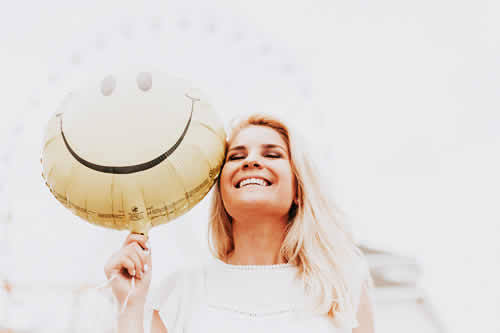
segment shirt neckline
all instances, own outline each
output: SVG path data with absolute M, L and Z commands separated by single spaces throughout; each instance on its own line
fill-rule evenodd
M 218 258 L 214 258 L 217 265 L 227 270 L 240 271 L 276 271 L 289 270 L 295 267 L 293 264 L 289 263 L 276 264 L 264 265 L 241 265 L 229 264 L 225 262 Z

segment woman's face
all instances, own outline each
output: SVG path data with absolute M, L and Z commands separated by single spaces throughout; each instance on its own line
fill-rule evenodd
M 296 182 L 291 168 L 289 152 L 286 144 L 282 137 L 274 129 L 264 126 L 249 126 L 240 130 L 229 143 L 225 163 L 221 172 L 220 187 L 222 198 L 226 211 L 234 218 L 241 216 L 270 215 L 282 218 L 288 215 L 289 210 L 296 194 Z

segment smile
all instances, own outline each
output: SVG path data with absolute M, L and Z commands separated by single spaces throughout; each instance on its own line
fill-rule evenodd
M 247 178 L 242 180 L 236 184 L 236 188 L 240 188 L 251 185 L 264 186 L 270 186 L 271 184 L 270 182 L 264 179 L 260 178 Z
M 130 174 L 150 169 L 158 165 L 171 155 L 179 146 L 182 142 L 190 126 L 194 110 L 194 103 L 200 100 L 185 94 L 186 97 L 191 100 L 191 108 L 189 118 L 182 133 L 178 139 L 167 151 L 153 159 L 137 165 L 115 166 L 109 166 L 96 164 L 86 160 L 77 154 L 72 148 L 67 139 L 63 130 L 63 112 L 56 115 L 60 121 L 60 132 L 66 147 L 70 154 L 82 164 L 93 170 L 105 173 L 118 174 Z

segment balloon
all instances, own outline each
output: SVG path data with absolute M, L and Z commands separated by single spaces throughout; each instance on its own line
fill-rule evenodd
M 100 226 L 146 234 L 151 227 L 170 221 L 186 212 L 203 199 L 214 184 L 223 163 L 226 143 L 226 133 L 212 107 L 201 93 L 182 80 L 172 78 L 161 72 L 144 72 L 133 74 L 128 73 L 110 75 L 92 80 L 67 95 L 57 112 L 50 119 L 45 131 L 42 153 L 42 176 L 51 192 L 58 201 L 84 220 Z

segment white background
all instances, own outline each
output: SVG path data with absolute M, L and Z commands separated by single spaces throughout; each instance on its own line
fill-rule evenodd
M 0 98 L 2 156 L 2 215 L 11 207 L 12 224 L 2 227 L 2 273 L 21 285 L 50 283 L 61 284 L 103 280 L 102 263 L 120 244 L 125 234 L 90 226 L 59 207 L 43 185 L 39 163 L 42 128 L 66 90 L 87 70 L 129 60 L 171 66 L 172 71 L 189 76 L 209 94 L 225 120 L 241 111 L 271 109 L 289 113 L 290 119 L 301 121 L 318 163 L 328 170 L 340 205 L 346 211 L 358 241 L 417 258 L 423 268 L 422 287 L 427 290 L 449 332 L 492 332 L 500 330 L 499 254 L 500 144 L 500 3 L 496 1 L 313 1 L 221 1 L 156 2 L 92 1 L 31 1 L 3 2 L 0 17 Z M 205 201 L 185 217 L 151 232 L 154 254 L 168 252 L 154 263 L 158 273 L 168 271 L 183 261 L 195 260 L 205 252 L 206 205 Z M 157 47 L 159 54 L 150 54 Z

